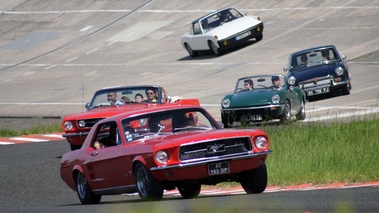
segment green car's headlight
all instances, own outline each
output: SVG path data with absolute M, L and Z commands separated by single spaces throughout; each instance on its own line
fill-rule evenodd
M 280 102 L 280 98 L 279 95 L 274 95 L 272 98 L 272 103 L 274 104 L 278 104 Z
M 296 78 L 293 76 L 290 77 L 290 79 L 289 77 L 287 81 L 290 86 L 293 86 L 296 82 Z
M 221 104 L 223 108 L 227 108 L 230 107 L 230 100 L 228 99 L 224 99 Z

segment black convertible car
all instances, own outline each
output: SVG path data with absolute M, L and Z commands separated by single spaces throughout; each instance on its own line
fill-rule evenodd
M 288 72 L 287 79 L 289 85 L 293 86 L 297 86 L 301 88 L 305 91 L 307 99 L 323 94 L 329 93 L 336 90 L 342 90 L 342 94 L 346 95 L 350 94 L 351 86 L 351 77 L 349 73 L 348 66 L 345 60 L 347 56 L 340 55 L 334 45 L 326 45 L 328 46 L 323 46 L 311 48 L 293 53 L 289 57 L 287 67 L 283 68 L 285 72 Z

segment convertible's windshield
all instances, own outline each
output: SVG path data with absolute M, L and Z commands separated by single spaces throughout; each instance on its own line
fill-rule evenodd
M 235 89 L 235 93 L 252 91 L 261 90 L 274 89 L 278 90 L 282 89 L 285 85 L 285 77 L 282 75 L 264 75 L 262 76 L 254 76 L 242 78 L 237 81 L 237 84 Z
M 230 8 L 226 9 L 210 15 L 200 20 L 200 24 L 203 31 L 205 33 L 213 29 L 223 25 L 228 22 L 230 22 L 236 19 L 243 17 L 243 15 L 237 10 L 233 8 Z
M 332 48 L 328 48 L 330 49 L 317 49 L 306 52 L 301 53 L 295 55 L 290 58 L 290 65 L 289 70 L 296 69 L 303 67 L 311 66 L 319 64 L 325 64 L 330 62 L 328 61 L 339 60 L 338 56 Z

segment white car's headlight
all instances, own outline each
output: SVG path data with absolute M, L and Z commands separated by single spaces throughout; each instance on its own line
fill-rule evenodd
M 140 126 L 145 126 L 147 123 L 147 119 L 145 118 L 143 119 L 139 119 L 138 122 Z
M 73 127 L 73 125 L 71 121 L 65 121 L 64 124 L 64 129 L 67 130 L 71 130 Z
M 158 151 L 155 155 L 155 157 L 156 161 L 160 164 L 167 164 L 168 156 L 168 154 L 164 151 Z
M 292 77 L 288 78 L 287 83 L 291 86 L 293 86 L 296 82 L 296 78 L 294 76 L 290 76 Z
M 274 104 L 278 104 L 280 102 L 280 98 L 279 95 L 274 95 L 272 98 L 272 103 Z
M 262 136 L 257 136 L 259 137 L 256 137 L 254 142 L 256 147 L 260 149 L 262 149 L 266 148 L 267 144 L 267 140 L 266 138 Z
M 335 70 L 335 74 L 336 72 L 337 76 L 341 76 L 344 72 L 344 69 L 342 67 L 337 67 Z
M 78 122 L 78 126 L 82 128 L 85 127 L 86 122 L 83 120 L 79 120 Z
M 227 108 L 230 107 L 230 100 L 228 99 L 224 99 L 221 104 L 223 108 Z

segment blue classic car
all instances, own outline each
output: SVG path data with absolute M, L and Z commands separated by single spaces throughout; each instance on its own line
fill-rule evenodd
M 226 95 L 221 102 L 221 114 L 222 122 L 225 128 L 250 125 L 256 123 L 261 123 L 267 121 L 273 121 L 278 120 L 282 122 L 286 122 L 290 121 L 292 116 L 296 116 L 297 120 L 304 120 L 306 115 L 305 110 L 305 95 L 302 89 L 288 85 L 285 75 L 260 75 L 258 76 L 250 76 L 238 79 L 234 92 L 234 93 Z
M 331 45 L 326 46 L 322 46 L 308 49 L 296 52 L 290 55 L 288 61 L 288 65 L 284 68 L 284 72 L 288 72 L 287 79 L 289 85 L 294 86 L 298 86 L 304 90 L 308 99 L 323 94 L 329 93 L 336 90 L 342 90 L 342 94 L 346 95 L 350 94 L 351 86 L 351 77 L 348 70 L 348 66 L 345 60 L 346 56 L 339 54 L 335 46 Z

